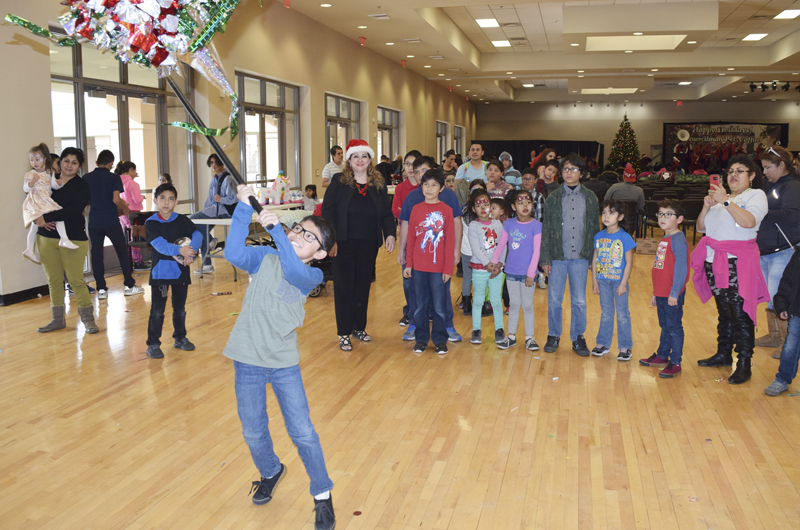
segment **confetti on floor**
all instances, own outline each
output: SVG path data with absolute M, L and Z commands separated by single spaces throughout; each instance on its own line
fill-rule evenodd
M 355 516 L 359 516 L 363 513 L 360 511 L 354 511 L 353 514 Z
M 553 381 L 558 381 L 559 379 L 559 377 L 553 377 Z
M 235 316 L 241 314 L 238 312 L 233 312 L 228 315 L 230 316 Z
M 689 497 L 689 501 L 692 502 L 699 502 L 699 499 L 694 497 Z

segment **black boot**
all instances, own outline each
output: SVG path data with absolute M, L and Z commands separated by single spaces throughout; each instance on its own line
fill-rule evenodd
M 736 345 L 736 350 L 738 357 L 735 371 L 728 379 L 729 384 L 741 384 L 747 381 L 751 378 L 752 355 L 753 355 L 755 339 L 755 330 L 753 321 L 750 317 L 744 310 L 744 301 L 741 300 L 734 304 L 730 304 L 731 310 L 732 323 L 735 331 Z
M 472 308 L 473 298 L 470 294 L 470 296 L 463 296 L 463 315 L 467 316 L 472 314 Z
M 729 305 L 719 297 L 715 297 L 715 301 L 718 309 L 718 346 L 716 354 L 709 358 L 698 361 L 698 365 L 706 367 L 717 366 L 731 366 L 733 363 L 732 357 L 734 329 Z
M 733 374 L 728 379 L 729 384 L 736 385 L 744 383 L 750 379 L 752 374 L 751 369 L 752 364 L 750 355 L 745 355 L 739 354 L 737 359 L 736 368 Z

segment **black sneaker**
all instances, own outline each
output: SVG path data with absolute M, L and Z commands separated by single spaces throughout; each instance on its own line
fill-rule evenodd
M 619 361 L 630 361 L 630 360 L 632 356 L 632 350 L 620 350 L 620 351 L 617 358 Z
M 537 351 L 539 350 L 539 346 L 536 341 L 535 338 L 531 337 L 532 338 L 526 339 L 525 345 L 527 350 L 532 351 Z
M 544 347 L 544 351 L 548 353 L 552 353 L 556 351 L 559 345 L 560 341 L 560 337 L 552 336 L 548 336 L 546 343 Z
M 409 324 L 409 316 L 405 315 L 400 319 L 399 324 L 399 326 L 403 327 L 407 327 Z
M 473 330 L 472 335 L 470 341 L 470 343 L 475 344 L 480 344 L 482 343 L 481 336 L 481 331 L 479 330 Z
M 501 341 L 496 343 L 497 347 L 504 350 L 516 345 L 517 343 L 516 339 L 507 337 Z
M 447 343 L 442 343 L 444 344 L 439 344 L 435 345 L 435 353 L 439 355 L 443 355 L 448 353 Z
M 314 510 L 316 511 L 315 526 L 315 530 L 333 530 L 336 524 L 332 501 L 332 496 L 327 499 L 319 500 L 315 500 Z
M 423 353 L 426 349 L 427 344 L 419 342 L 414 345 L 414 346 L 412 350 L 413 352 L 418 353 Z
M 583 335 L 578 335 L 575 341 L 573 341 L 572 346 L 573 350 L 580 356 L 585 357 L 591 355 Z
M 495 343 L 498 344 L 505 340 L 505 334 L 503 329 L 496 329 L 495 334 Z
M 252 499 L 253 504 L 260 505 L 266 504 L 272 499 L 275 488 L 286 474 L 287 469 L 285 465 L 281 463 L 281 467 L 279 472 L 271 478 L 266 478 L 262 477 L 259 481 L 252 482 L 251 494 L 253 494 Z
M 597 345 L 591 352 L 592 355 L 597 356 L 603 356 L 609 353 L 610 352 L 610 348 L 601 345 Z
M 174 345 L 175 348 L 186 351 L 191 351 L 195 350 L 195 345 L 189 341 L 185 336 L 183 338 L 175 340 Z
M 484 317 L 493 315 L 493 308 L 490 302 L 489 301 L 485 301 L 482 307 L 481 312 L 481 316 Z
M 148 346 L 146 353 L 148 357 L 156 359 L 160 359 L 164 358 L 164 354 L 160 348 L 160 345 L 154 344 Z

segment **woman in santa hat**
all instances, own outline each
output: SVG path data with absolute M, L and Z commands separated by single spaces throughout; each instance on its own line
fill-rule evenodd
M 340 347 L 343 351 L 352 351 L 351 334 L 363 342 L 370 342 L 371 338 L 366 331 L 368 302 L 371 284 L 375 271 L 375 263 L 378 249 L 383 245 L 390 254 L 395 248 L 396 227 L 384 179 L 373 167 L 374 152 L 365 140 L 351 140 L 346 147 L 344 172 L 333 175 L 330 186 L 326 190 L 322 207 L 322 216 L 335 227 L 337 243 L 330 254 L 333 258 L 333 276 L 336 318 Z

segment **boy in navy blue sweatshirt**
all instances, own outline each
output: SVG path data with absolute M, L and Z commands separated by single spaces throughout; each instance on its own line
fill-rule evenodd
M 307 266 L 311 260 L 322 260 L 336 242 L 334 228 L 320 216 L 307 217 L 285 233 L 274 211 L 262 210 L 257 220 L 265 227 L 275 243 L 277 250 L 267 246 L 249 247 L 245 245 L 253 213 L 248 198 L 254 195 L 252 188 L 240 185 L 237 190 L 240 201 L 235 210 L 224 253 L 227 260 L 235 266 L 248 272 L 251 278 L 242 307 L 223 354 L 233 360 L 238 414 L 242 424 L 243 434 L 261 478 L 253 483 L 253 504 L 262 505 L 270 501 L 278 484 L 288 471 L 274 452 L 266 407 L 266 385 L 270 384 L 278 401 L 287 431 L 295 446 L 310 478 L 310 492 L 315 500 L 315 530 L 332 530 L 336 524 L 330 492 L 333 484 L 328 474 L 319 438 L 310 419 L 309 408 L 299 367 L 300 358 L 296 329 L 301 327 L 305 316 L 304 306 L 308 293 L 323 282 L 322 270 Z
M 193 262 L 202 242 L 202 235 L 188 217 L 174 212 L 177 202 L 177 191 L 172 185 L 167 183 L 158 187 L 155 192 L 155 203 L 158 211 L 145 222 L 147 242 L 153 247 L 152 266 L 150 277 L 151 293 L 151 310 L 148 324 L 147 353 L 149 357 L 159 359 L 164 357 L 160 344 L 168 291 L 172 287 L 173 327 L 174 347 L 186 351 L 192 351 L 196 347 L 186 338 L 185 319 L 185 304 L 191 279 L 188 266 Z

